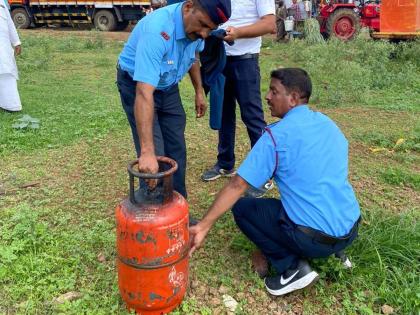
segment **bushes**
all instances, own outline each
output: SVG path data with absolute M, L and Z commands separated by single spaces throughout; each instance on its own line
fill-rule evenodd
M 303 40 L 295 40 L 287 44 L 277 44 L 275 53 L 270 53 L 271 57 L 283 61 L 282 66 L 297 66 L 305 68 L 311 75 L 314 85 L 314 99 L 319 99 L 319 105 L 326 107 L 363 105 L 368 106 L 380 106 L 387 109 L 404 109 L 415 110 L 418 104 L 420 80 L 418 74 L 420 70 L 420 61 L 416 56 L 420 55 L 420 42 L 403 42 L 395 44 L 384 41 L 376 41 L 359 37 L 349 42 L 343 42 L 336 39 L 329 40 L 325 43 L 312 45 Z M 263 63 L 268 62 L 261 58 Z

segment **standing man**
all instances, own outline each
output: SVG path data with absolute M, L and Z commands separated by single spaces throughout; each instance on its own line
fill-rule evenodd
M 226 78 L 221 128 L 219 132 L 219 137 L 217 163 L 202 175 L 203 181 L 211 181 L 221 177 L 234 175 L 235 156 L 234 152 L 236 123 L 236 100 L 239 104 L 242 120 L 246 126 L 252 148 L 260 136 L 266 124 L 262 107 L 260 89 L 260 72 L 258 60 L 262 41 L 262 35 L 276 32 L 275 0 L 232 0 L 232 15 L 228 22 L 221 26 L 226 29 L 227 35 L 225 41 L 235 41 L 234 46 L 225 45 L 227 57 L 226 65 L 223 73 Z
M 208 232 L 218 218 L 231 208 L 237 225 L 240 229 L 262 252 L 277 272 L 276 276 L 265 278 L 265 285 L 269 293 L 278 296 L 306 287 L 318 279 L 318 274 L 312 270 L 306 259 L 326 257 L 332 254 L 340 252 L 352 243 L 357 236 L 360 217 L 360 209 L 351 185 L 348 180 L 348 143 L 345 137 L 335 123 L 325 115 L 311 110 L 307 105 L 312 91 L 311 81 L 305 70 L 294 68 L 277 69 L 271 73 L 271 82 L 266 98 L 272 116 L 282 119 L 269 126 L 238 169 L 238 173 L 220 192 L 202 220 L 195 226 L 190 228 L 191 247 L 190 254 L 197 248 L 201 247 Z M 274 176 L 282 199 L 268 198 L 240 198 L 249 185 L 258 187 Z M 260 271 L 260 276 L 267 276 L 268 267 Z
M 284 39 L 287 34 L 285 30 L 285 26 L 284 21 L 286 20 L 287 16 L 287 10 L 283 0 L 277 0 L 275 1 L 276 5 L 276 12 L 277 32 L 277 41 L 280 41 Z
M 14 24 L 11 18 L 10 13 L 6 4 L 8 0 L 4 1 L 4 5 L 2 0 L 0 2 L 0 80 L 0 108 L 1 108 L 7 111 L 14 112 L 21 111 L 22 107 L 17 87 L 18 72 L 15 60 L 15 56 L 18 56 L 21 52 L 21 43 Z
M 185 197 L 187 196 L 185 184 L 186 154 L 186 147 L 184 133 L 186 122 L 185 112 L 182 105 L 178 87 L 178 83 L 188 71 L 194 87 L 196 112 L 197 117 L 202 117 L 206 111 L 206 106 L 197 58 L 204 45 L 203 39 L 220 24 L 226 22 L 230 16 L 230 0 L 186 0 L 185 2 L 163 7 L 146 16 L 137 24 L 124 47 L 118 61 L 117 83 L 123 107 L 126 113 L 130 125 L 137 154 L 139 172 L 158 173 L 157 155 L 167 156 L 175 160 L 178 164 L 178 169 L 174 176 L 174 189 Z

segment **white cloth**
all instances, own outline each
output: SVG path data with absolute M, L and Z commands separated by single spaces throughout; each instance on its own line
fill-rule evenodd
M 13 47 L 17 46 L 21 44 L 19 37 L 8 10 L 1 2 L 0 5 L 0 74 L 12 74 L 18 80 L 18 73 L 14 55 L 14 51 Z
M 22 107 L 17 87 L 17 81 L 15 77 L 11 74 L 0 74 L 0 108 L 10 111 L 21 111 Z
M 231 0 L 231 16 L 229 20 L 220 27 L 225 29 L 229 26 L 240 27 L 250 25 L 258 21 L 263 16 L 272 14 L 275 15 L 275 0 Z M 236 39 L 234 45 L 230 46 L 225 43 L 226 53 L 229 56 L 235 56 L 250 53 L 259 53 L 261 46 L 261 35 L 260 37 Z

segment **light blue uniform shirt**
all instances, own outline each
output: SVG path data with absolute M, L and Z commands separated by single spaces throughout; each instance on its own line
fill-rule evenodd
M 279 189 L 283 206 L 290 219 L 296 224 L 314 228 L 336 237 L 346 235 L 360 216 L 360 209 L 353 190 L 348 180 L 348 143 L 345 137 L 333 121 L 322 113 L 314 112 L 306 105 L 300 105 L 289 111 L 281 121 L 269 126 L 275 140 L 276 146 L 267 131 L 264 133 L 238 169 L 238 174 L 253 187 L 260 187 L 273 175 L 276 162 L 276 153 L 278 157 L 278 165 L 275 171 L 274 179 Z
M 161 8 L 148 15 L 139 21 L 132 32 L 119 57 L 119 64 L 121 69 L 127 71 L 133 79 L 135 81 L 147 83 L 155 87 L 159 90 L 164 90 L 178 83 L 189 70 L 195 61 L 195 53 L 203 50 L 204 46 L 204 41 L 200 39 L 193 41 L 187 38 L 184 29 L 182 10 L 183 3 L 179 3 Z

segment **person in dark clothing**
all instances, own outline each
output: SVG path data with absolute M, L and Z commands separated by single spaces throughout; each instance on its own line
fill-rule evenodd
M 262 41 L 261 36 L 270 33 L 274 33 L 276 28 L 275 7 L 274 0 L 263 1 L 251 0 L 232 0 L 232 15 L 228 22 L 223 24 L 222 28 L 226 30 L 227 35 L 225 41 L 234 41 L 234 45 L 225 44 L 227 58 L 223 74 L 226 78 L 223 98 L 223 107 L 221 127 L 219 131 L 219 136 L 217 162 L 214 166 L 204 172 L 201 177 L 205 181 L 211 181 L 223 177 L 230 177 L 234 175 L 235 157 L 236 104 L 239 104 L 242 120 L 246 126 L 252 148 L 261 135 L 266 124 L 261 102 L 259 56 Z M 260 194 L 259 190 L 251 190 L 250 194 Z
M 201 118 L 207 109 L 201 80 L 200 69 L 197 61 L 199 52 L 203 49 L 204 43 L 203 39 L 207 37 L 212 29 L 216 29 L 218 25 L 227 21 L 230 15 L 230 0 L 187 0 L 187 1 L 158 9 L 140 20 L 132 32 L 118 59 L 117 84 L 121 97 L 121 101 L 129 122 L 138 158 L 138 168 L 140 172 L 156 174 L 158 169 L 157 155 L 162 155 L 174 159 L 178 164 L 178 168 L 174 175 L 174 189 L 187 198 L 187 191 L 185 186 L 186 148 L 184 133 L 186 122 L 186 116 L 182 105 L 178 87 L 178 82 L 189 72 L 195 92 L 196 115 Z

